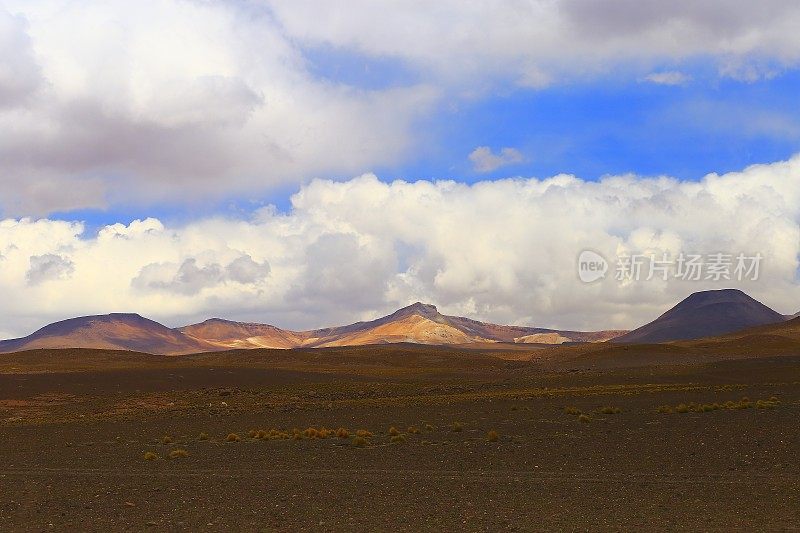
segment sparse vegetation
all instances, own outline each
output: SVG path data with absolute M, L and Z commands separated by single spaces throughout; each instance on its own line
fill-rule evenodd
M 588 423 L 592 420 L 591 419 L 588 415 L 584 414 L 580 414 L 578 417 L 578 420 L 582 423 Z
M 157 454 L 151 451 L 149 451 L 144 454 L 143 458 L 148 461 L 158 460 L 159 456 Z
M 567 406 L 569 407 L 565 407 L 564 412 L 569 415 L 580 415 L 581 411 L 575 407 L 571 406 Z
M 393 426 L 389 428 L 388 433 L 388 434 L 393 437 L 401 435 L 400 434 L 399 430 L 395 427 Z
M 170 451 L 169 456 L 172 459 L 185 458 L 190 456 L 188 455 L 190 455 L 188 451 L 184 449 L 177 449 Z
M 723 403 L 716 402 L 712 403 L 699 404 L 692 402 L 688 404 L 682 403 L 674 408 L 674 412 L 681 413 L 687 413 L 691 412 L 704 413 L 722 410 L 738 410 L 749 409 L 754 407 L 760 409 L 768 409 L 775 408 L 779 402 L 771 400 L 758 400 L 755 402 L 750 401 L 748 397 L 744 397 L 738 401 L 729 400 Z M 669 413 L 673 412 L 671 407 L 666 405 L 658 407 L 658 412 L 665 413 Z
M 459 432 L 463 431 L 463 426 L 462 424 L 458 422 L 454 422 L 451 426 L 451 431 L 454 432 Z
M 203 441 L 209 440 L 209 438 L 210 438 L 208 434 L 204 432 L 201 432 L 198 437 L 198 440 Z
M 341 439 L 349 439 L 350 435 L 349 431 L 345 428 L 341 427 L 336 431 L 336 436 Z
M 420 432 L 419 428 L 417 428 L 417 427 L 413 425 L 408 427 L 407 432 L 410 434 L 419 434 Z
M 369 441 L 365 438 L 361 436 L 358 436 L 353 439 L 353 445 L 357 447 L 364 447 L 368 445 Z
M 390 441 L 392 443 L 396 443 L 394 444 L 400 443 L 404 443 L 406 442 L 406 438 L 403 434 L 398 434 L 396 435 L 391 436 Z
M 162 436 L 161 443 L 164 445 L 168 445 L 173 443 L 174 441 L 174 439 L 170 436 L 164 436 L 163 438 Z
M 490 442 L 497 442 L 499 438 L 499 434 L 494 430 L 490 430 L 487 434 L 487 441 Z
M 225 441 L 228 442 L 240 442 L 241 438 L 238 434 L 234 433 L 230 433 L 226 436 Z
M 360 437 L 365 439 L 373 436 L 373 434 L 369 431 L 364 429 L 360 429 L 356 431 L 356 437 Z
M 621 409 L 617 407 L 604 406 L 599 409 L 599 413 L 608 415 L 612 414 L 617 414 L 621 413 Z

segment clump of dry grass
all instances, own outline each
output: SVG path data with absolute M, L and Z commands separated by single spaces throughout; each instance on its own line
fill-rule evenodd
M 613 414 L 617 414 L 621 413 L 621 409 L 617 407 L 605 406 L 600 408 L 600 413 L 608 415 Z
M 487 434 L 487 441 L 490 442 L 497 442 L 499 438 L 499 434 L 494 430 L 490 430 Z
M 759 409 L 773 409 L 777 406 L 776 402 L 775 402 L 768 400 L 758 400 L 756 403 L 756 408 Z
M 365 437 L 360 436 L 356 436 L 353 440 L 352 442 L 354 446 L 359 447 L 364 447 L 368 445 L 369 443 Z
M 188 451 L 184 449 L 177 449 L 170 451 L 169 456 L 172 459 L 185 458 L 190 456 L 188 455 L 190 455 Z
M 321 427 L 317 432 L 317 438 L 324 439 L 328 438 L 333 432 L 332 431 L 327 429 L 328 428 Z
M 269 438 L 270 437 L 270 433 L 265 430 L 259 430 L 255 432 L 254 438 L 260 440 L 265 440 Z
M 689 406 L 686 406 L 688 405 L 682 403 L 678 405 L 675 409 L 677 413 L 688 413 L 689 411 Z
M 234 433 L 230 433 L 226 436 L 225 441 L 228 442 L 240 442 L 241 438 L 238 434 Z
M 592 420 L 591 419 L 588 415 L 584 414 L 580 414 L 578 417 L 578 420 L 583 423 L 588 423 Z
M 161 438 L 161 443 L 165 445 L 171 444 L 175 441 L 174 440 L 171 436 L 165 436 Z
M 566 408 L 565 406 L 564 412 L 569 415 L 580 415 L 581 411 L 575 407 L 571 406 L 567 406 Z
M 204 432 L 201 432 L 198 437 L 198 440 L 203 441 L 209 440 L 209 438 L 210 438 L 208 434 Z
M 350 433 L 346 428 L 342 427 L 341 427 L 336 430 L 336 436 L 341 439 L 347 439 L 350 437 Z
M 389 428 L 388 433 L 392 437 L 401 435 L 400 434 L 400 431 L 395 427 L 393 426 Z
M 673 409 L 671 406 L 667 405 L 662 405 L 657 408 L 657 412 L 662 413 L 673 413 Z
M 391 443 L 395 444 L 404 443 L 406 442 L 406 438 L 403 434 L 398 434 L 396 435 L 391 436 L 390 441 Z
M 356 431 L 356 437 L 360 437 L 365 439 L 373 436 L 373 434 L 369 431 L 365 429 L 360 429 Z
M 410 434 L 417 434 L 421 433 L 419 429 L 419 428 L 413 425 L 408 427 L 407 432 Z
M 435 431 L 436 428 L 432 425 L 428 423 L 427 422 L 424 426 L 425 430 L 428 431 Z
M 145 452 L 143 456 L 144 460 L 151 461 L 159 459 L 159 456 L 155 453 L 151 451 L 147 451 L 149 452 Z
M 319 434 L 317 429 L 313 427 L 310 427 L 303 431 L 303 436 L 307 439 L 313 439 L 317 438 Z
M 451 426 L 450 428 L 452 432 L 459 432 L 463 431 L 463 426 L 462 424 L 458 422 L 454 422 Z
M 252 439 L 256 439 L 258 434 L 258 431 L 256 430 L 250 430 L 248 433 L 248 437 Z

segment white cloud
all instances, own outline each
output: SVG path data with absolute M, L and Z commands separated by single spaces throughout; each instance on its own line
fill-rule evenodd
M 47 281 L 62 279 L 68 278 L 74 270 L 74 265 L 71 260 L 65 258 L 55 254 L 47 254 L 30 257 L 30 267 L 26 273 L 26 278 L 29 285 L 37 285 Z
M 370 174 L 343 182 L 317 180 L 301 188 L 292 198 L 291 212 L 262 209 L 250 220 L 211 218 L 171 227 L 153 219 L 105 227 L 94 236 L 85 234 L 82 223 L 48 220 L 0 220 L 0 325 L 13 334 L 27 333 L 46 322 L 80 314 L 135 311 L 173 325 L 214 316 L 270 322 L 285 327 L 323 326 L 372 317 L 417 300 L 433 302 L 443 311 L 499 322 L 586 329 L 636 326 L 651 319 L 694 290 L 737 286 L 783 313 L 797 312 L 800 292 L 797 276 L 800 246 L 800 158 L 758 166 L 725 175 L 712 174 L 696 182 L 683 182 L 667 177 L 644 179 L 634 176 L 612 176 L 593 183 L 565 174 L 546 179 L 517 179 L 460 184 L 450 181 L 382 182 Z M 760 252 L 764 257 L 758 282 L 686 282 L 675 280 L 619 284 L 612 276 L 592 284 L 580 283 L 575 266 L 580 251 L 590 248 L 612 259 L 618 252 Z M 29 284 L 29 270 L 55 256 L 66 270 L 50 270 L 46 282 Z
M 42 215 L 53 211 L 158 201 L 187 202 L 224 195 L 259 194 L 280 184 L 295 183 L 321 173 L 357 173 L 374 165 L 395 162 L 412 148 L 411 128 L 437 98 L 436 88 L 423 84 L 377 90 L 365 90 L 313 77 L 306 59 L 266 9 L 246 2 L 127 1 L 7 0 L 0 5 L 0 161 L 0 213 L 7 215 Z
M 644 77 L 643 80 L 654 84 L 675 86 L 684 85 L 691 81 L 692 77 L 680 71 L 663 71 L 661 72 L 657 72 L 651 73 Z
M 516 164 L 524 161 L 524 157 L 517 149 L 508 147 L 502 148 L 499 153 L 495 154 L 489 146 L 481 146 L 476 148 L 469 154 L 468 159 L 472 162 L 474 171 L 482 173 L 491 172 L 505 166 Z
M 800 7 L 794 0 L 765 0 L 761 2 L 626 0 L 536 0 L 499 3 L 439 0 L 433 10 L 428 1 L 384 2 L 353 0 L 346 3 L 310 0 L 246 2 L 83 0 L 3 0 L 0 11 L 0 211 L 5 216 L 42 215 L 53 211 L 159 201 L 184 202 L 246 194 L 251 198 L 279 185 L 299 184 L 314 176 L 354 175 L 372 167 L 397 164 L 425 144 L 416 126 L 443 97 L 478 98 L 507 83 L 536 88 L 620 72 L 637 80 L 662 65 L 700 58 L 717 63 L 720 74 L 750 81 L 796 65 L 800 57 Z M 396 60 L 416 81 L 387 88 L 369 90 L 319 77 L 307 51 L 328 47 L 340 53 Z

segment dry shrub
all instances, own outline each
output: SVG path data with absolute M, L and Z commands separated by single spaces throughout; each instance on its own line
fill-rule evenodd
M 338 428 L 336 432 L 336 436 L 341 439 L 347 439 L 351 436 L 350 435 L 349 431 L 345 428 L 341 427 L 339 428 Z
M 353 445 L 357 447 L 364 447 L 368 445 L 369 443 L 366 438 L 359 436 L 358 436 L 353 439 Z
M 689 411 L 689 407 L 685 404 L 682 403 L 677 406 L 675 410 L 679 413 L 688 413 Z
M 225 441 L 228 442 L 240 442 L 241 438 L 238 434 L 234 433 L 230 433 L 226 436 Z
M 149 451 L 144 454 L 143 458 L 148 461 L 158 460 L 159 456 L 157 454 L 151 451 Z
M 496 442 L 499 438 L 499 434 L 494 430 L 490 430 L 487 434 L 487 441 L 490 442 Z
M 188 451 L 184 449 L 174 449 L 176 450 L 172 450 L 169 454 L 169 457 L 172 459 L 185 458 L 190 456 L 188 455 L 190 455 Z
M 255 437 L 256 439 L 265 440 L 269 438 L 270 437 L 270 433 L 264 430 L 259 430 L 258 432 L 257 430 Z
M 404 435 L 398 434 L 399 435 L 395 435 L 391 436 L 390 442 L 396 444 L 400 443 L 404 443 L 406 442 L 406 438 Z
M 358 437 L 365 438 L 365 439 L 373 436 L 373 434 L 369 431 L 364 429 L 360 429 L 356 431 L 356 436 Z
M 174 440 L 171 436 L 165 436 L 161 438 L 161 443 L 165 445 L 171 444 L 175 441 Z
M 303 436 L 308 439 L 313 439 L 318 437 L 318 431 L 316 428 L 310 427 L 303 431 Z
M 332 433 L 332 431 L 327 429 L 323 427 L 324 428 L 320 428 L 317 432 L 317 437 L 321 439 L 325 439 L 329 437 Z
M 591 421 L 591 419 L 588 415 L 584 414 L 582 414 L 578 416 L 578 420 L 583 423 L 587 423 Z
M 399 430 L 395 427 L 393 426 L 389 428 L 388 433 L 391 436 L 399 436 L 400 434 Z
M 248 437 L 252 439 L 253 439 L 257 438 L 258 432 L 257 430 L 250 430 L 248 433 Z

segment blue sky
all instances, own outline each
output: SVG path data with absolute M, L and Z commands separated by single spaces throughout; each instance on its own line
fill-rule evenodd
M 679 86 L 654 84 L 640 79 L 603 78 L 540 89 L 521 88 L 508 85 L 453 105 L 443 102 L 418 120 L 422 145 L 395 164 L 364 166 L 361 172 L 373 172 L 382 180 L 448 179 L 466 183 L 519 176 L 544 178 L 561 173 L 573 174 L 586 180 L 596 180 L 604 176 L 630 173 L 642 176 L 668 175 L 684 180 L 698 180 L 707 174 L 733 172 L 754 164 L 784 160 L 800 151 L 800 110 L 796 95 L 800 93 L 800 73 L 790 68 L 773 77 L 752 81 L 720 79 L 708 65 L 683 68 L 691 80 Z M 105 224 L 152 216 L 172 223 L 184 223 L 200 216 L 215 215 L 246 218 L 255 210 L 270 204 L 285 212 L 291 208 L 290 197 L 298 188 L 291 183 L 248 198 L 234 194 L 188 203 L 158 202 L 52 213 L 51 218 L 86 221 L 89 232 Z M 415 81 L 405 68 L 397 62 L 373 61 L 356 54 L 324 54 L 317 50 L 308 56 L 314 62 L 331 62 L 316 73 L 336 83 L 345 83 L 365 89 L 385 88 Z M 478 146 L 487 146 L 496 151 L 506 146 L 519 150 L 524 160 L 489 172 L 476 172 L 466 156 Z M 360 172 L 309 176 L 347 180 Z

